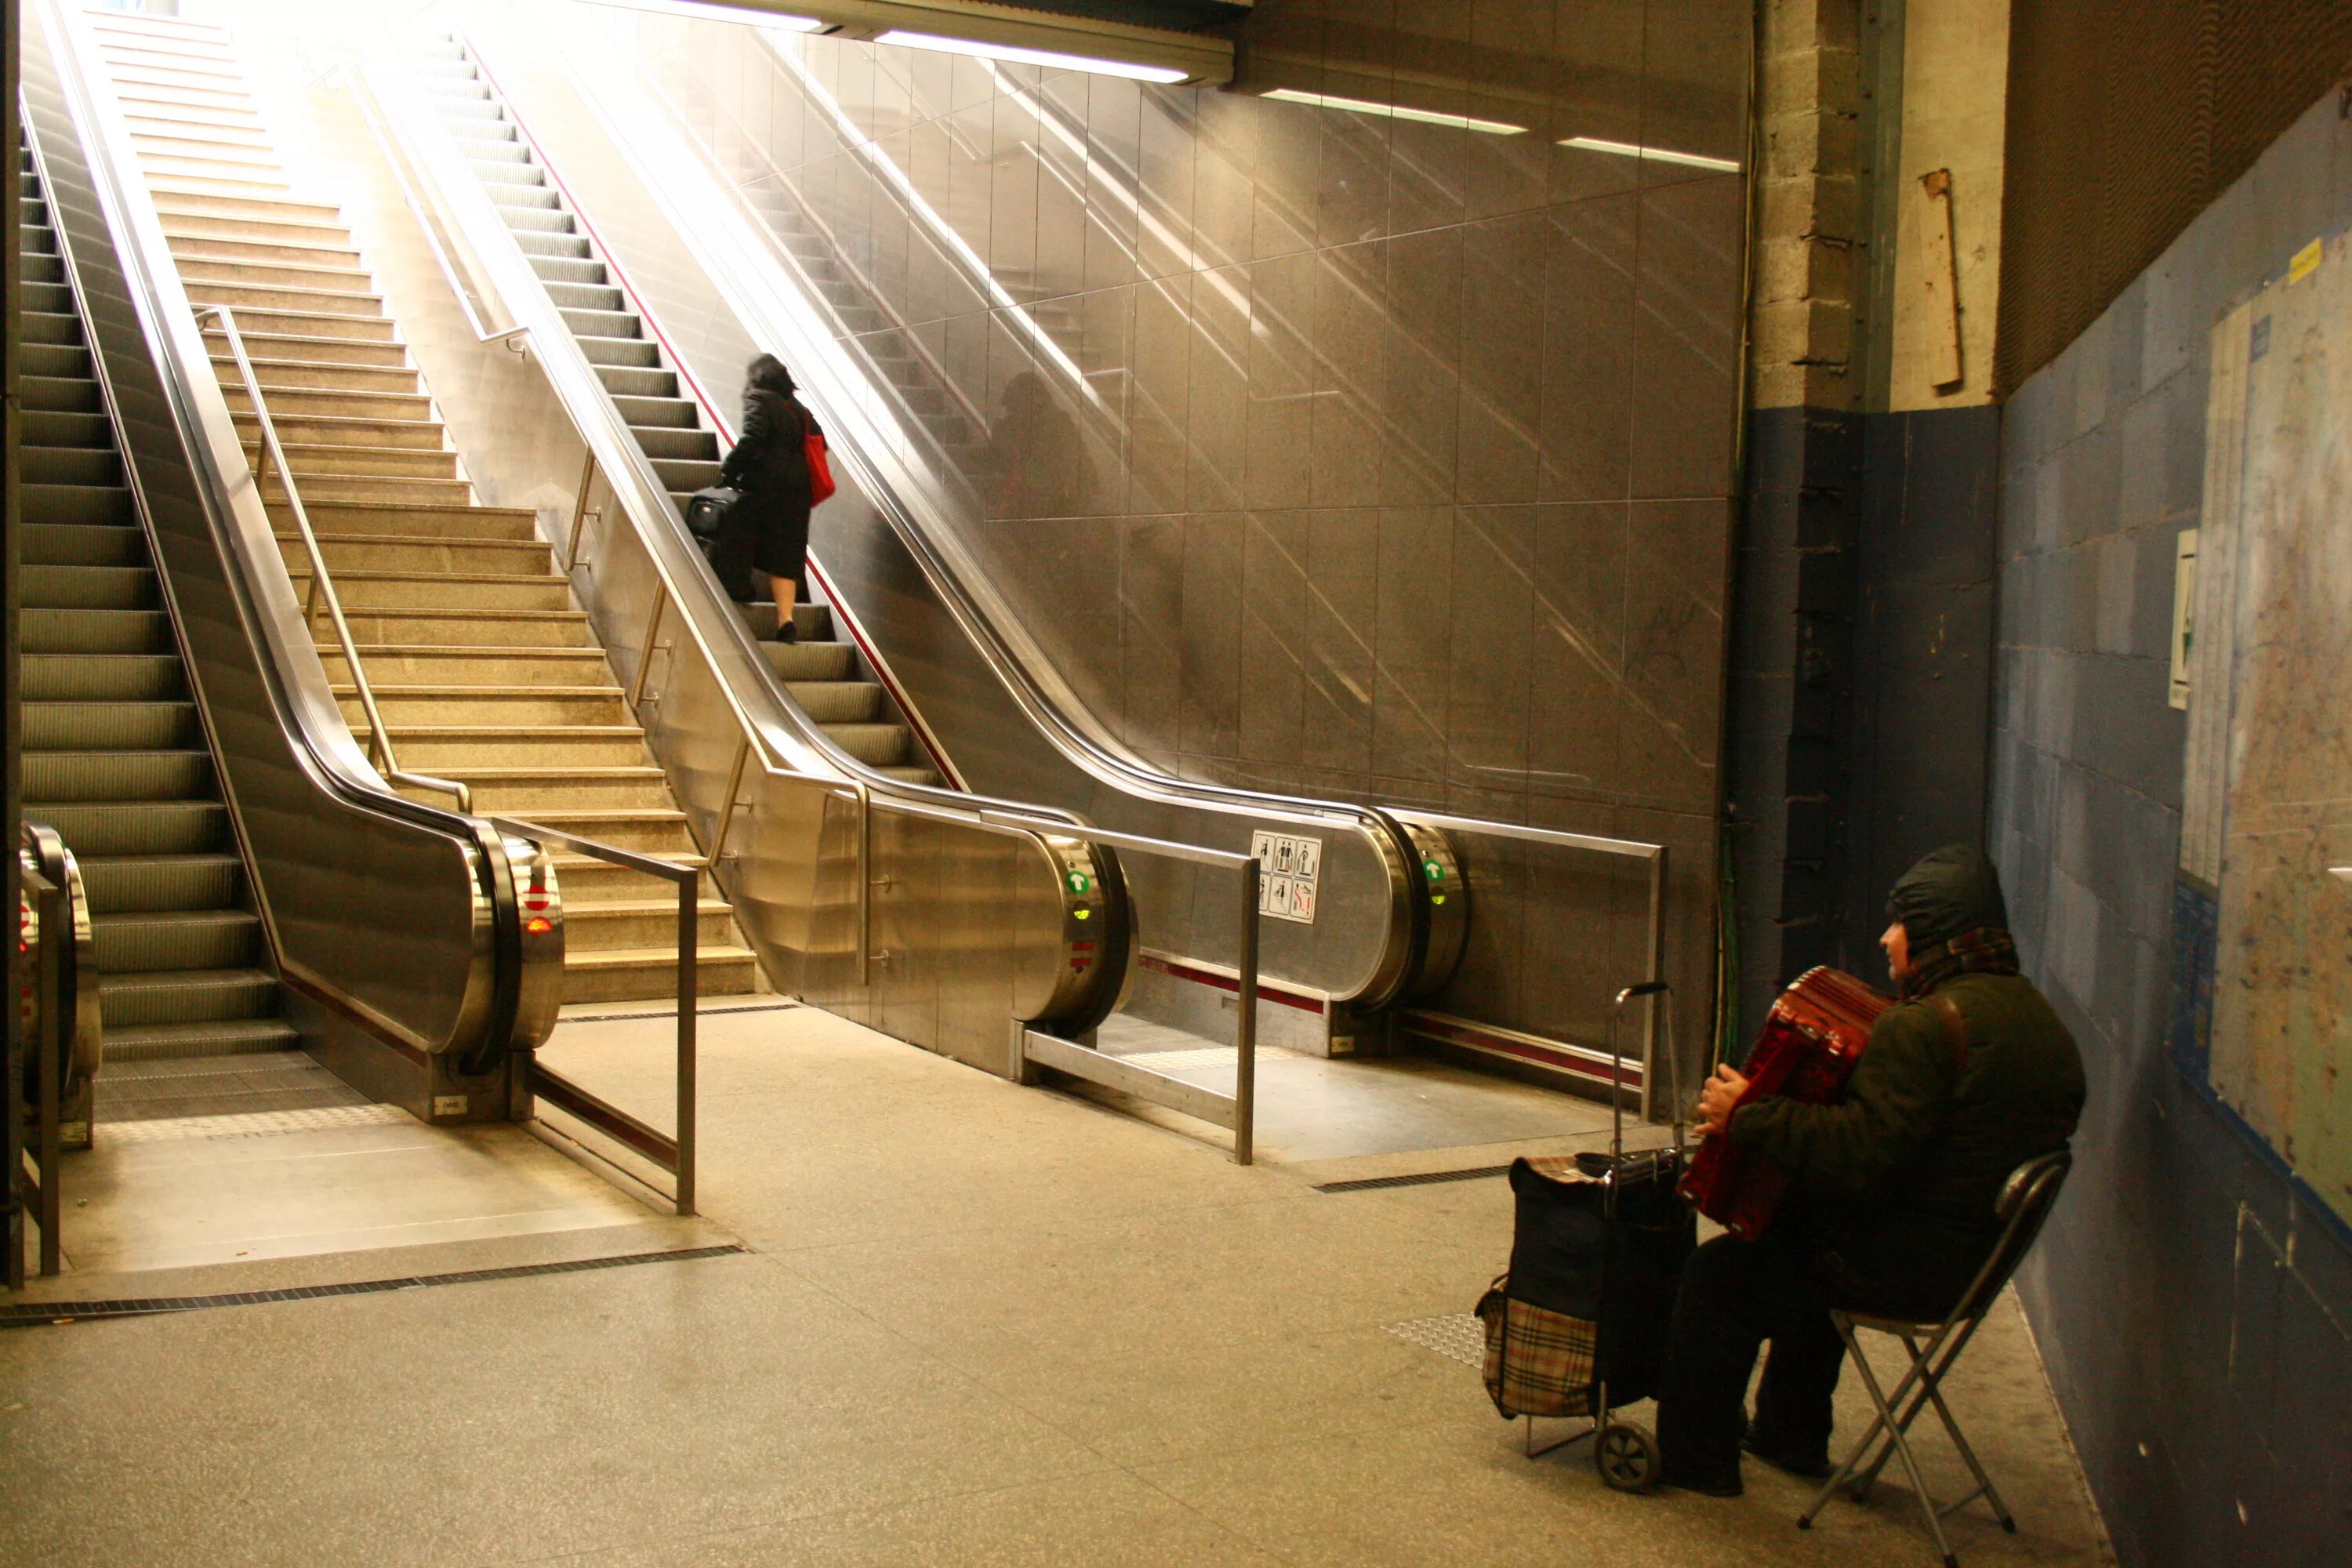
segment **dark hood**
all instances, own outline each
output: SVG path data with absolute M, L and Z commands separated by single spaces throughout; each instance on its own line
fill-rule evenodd
M 753 360 L 748 368 L 747 378 L 750 386 L 767 390 L 788 396 L 795 391 L 795 384 L 785 365 L 773 355 L 762 354 Z
M 1889 916 L 1905 925 L 1910 949 L 1915 954 L 1947 942 L 1960 933 L 1983 928 L 2007 929 L 2008 918 L 1998 874 L 1991 861 L 1979 849 L 1958 844 L 1940 848 L 1923 858 L 1895 883 L 1888 902 Z

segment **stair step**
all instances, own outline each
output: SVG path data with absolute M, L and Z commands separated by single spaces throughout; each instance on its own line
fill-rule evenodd
M 631 724 L 546 726 L 520 730 L 506 726 L 428 725 L 387 725 L 388 734 L 404 765 L 448 777 L 456 770 L 496 764 L 553 768 L 638 766 L 648 763 L 643 730 Z
M 264 396 L 272 416 L 304 415 L 392 419 L 429 419 L 431 401 L 419 391 L 398 393 L 291 386 L 271 386 L 264 383 Z M 241 384 L 223 382 L 222 395 L 232 412 L 250 412 L 251 403 Z
M 371 681 L 372 691 L 386 725 L 505 723 L 516 728 L 626 722 L 626 709 L 620 688 L 492 687 L 403 685 Z M 348 722 L 361 723 L 365 717 L 351 688 L 335 687 Z
M 601 648 L 520 648 L 493 646 L 414 647 L 358 644 L 357 652 L 373 686 L 386 683 L 469 685 L 545 688 L 559 691 L 584 685 L 612 690 L 614 677 Z M 322 642 L 317 650 L 331 681 L 347 680 L 340 647 Z
M 177 268 L 185 284 L 230 285 L 252 288 L 265 288 L 330 296 L 376 300 L 372 276 L 361 269 L 256 258 L 220 258 L 183 255 L 177 258 Z
M 687 829 L 684 813 L 674 809 L 635 809 L 551 810 L 520 819 L 616 847 L 669 858 L 699 856 Z
M 567 1002 L 646 1000 L 676 995 L 677 962 L 675 946 L 667 948 L 614 949 L 567 956 L 562 998 Z M 733 946 L 702 946 L 697 952 L 698 996 L 746 994 L 759 989 L 758 960 L 748 949 Z
M 383 645 L 426 646 L 494 646 L 501 647 L 593 647 L 584 613 L 573 610 L 437 609 L 425 608 L 395 610 L 355 608 L 346 602 L 346 617 L 355 641 Z
M 476 538 L 486 542 L 527 541 L 536 539 L 537 513 L 527 510 L 482 506 L 441 507 L 388 503 L 315 503 L 306 499 L 306 509 L 314 528 L 322 533 L 419 538 Z M 292 512 L 281 502 L 271 502 L 268 510 L 280 534 L 289 531 Z
M 348 613 L 356 609 L 449 609 L 476 606 L 487 610 L 568 610 L 572 608 L 568 583 L 564 579 L 542 575 L 447 573 L 387 573 L 366 570 L 341 571 L 331 568 L 337 592 Z M 291 566 L 299 595 L 307 589 L 308 565 Z
M 445 480 L 459 481 L 457 457 L 454 451 L 400 447 L 367 447 L 293 441 L 281 430 L 278 440 L 287 462 L 302 482 L 310 477 L 381 478 L 407 481 Z M 261 445 L 256 425 L 247 426 L 247 461 L 257 461 Z
M 330 570 L 339 577 L 345 569 L 392 572 L 466 572 L 512 574 L 552 571 L 552 552 L 544 542 L 423 536 L 352 536 L 319 531 L 318 538 Z M 282 531 L 276 536 L 289 567 L 308 559 L 299 533 Z M 302 479 L 306 502 L 310 495 L 307 474 Z
M 320 289 L 190 279 L 184 280 L 184 290 L 193 303 L 226 305 L 381 318 L 384 316 L 383 298 L 371 293 L 345 292 Z
M 278 389 L 323 390 L 402 395 L 420 394 L 420 376 L 414 367 L 365 365 L 327 361 L 286 360 L 257 357 L 248 353 L 248 362 L 275 417 L 278 407 L 274 395 Z M 212 361 L 222 386 L 243 392 L 242 375 L 233 356 L 219 353 Z M 418 417 L 424 417 L 424 398 L 418 396 Z
M 316 334 L 266 333 L 246 329 L 244 317 L 239 317 L 240 332 L 250 358 L 283 363 L 352 364 L 383 369 L 414 369 L 406 345 L 399 342 Z M 216 357 L 226 357 L 225 335 L 208 324 L 205 334 Z M 394 421 L 398 424 L 430 424 L 426 421 Z
M 678 907 L 674 893 L 670 898 L 593 902 L 567 895 L 564 905 L 567 968 L 573 958 L 616 950 L 663 950 L 675 953 Z M 723 899 L 698 899 L 698 950 L 702 952 L 734 945 L 736 937 L 730 908 Z

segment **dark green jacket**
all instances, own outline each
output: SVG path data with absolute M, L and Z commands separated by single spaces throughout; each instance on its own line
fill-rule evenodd
M 1968 972 L 1936 988 L 1957 1003 L 1967 1027 L 1966 1062 L 1958 1064 L 1940 1015 L 1924 1000 L 1899 1005 L 1883 1015 L 1840 1102 L 1813 1107 L 1774 1096 L 1738 1112 L 1730 1131 L 1738 1145 L 1769 1158 L 1790 1176 L 1796 1226 L 1855 1305 L 1939 1313 L 1968 1283 L 2000 1230 L 1993 1206 L 2009 1174 L 2027 1160 L 2064 1146 L 2074 1129 L 2086 1096 L 2082 1062 L 2072 1036 L 2036 988 L 2021 976 Z

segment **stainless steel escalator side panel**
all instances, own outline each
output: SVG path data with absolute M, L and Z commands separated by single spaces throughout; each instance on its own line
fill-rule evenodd
M 991 1071 L 1007 1071 L 1007 1019 L 1085 1027 L 1114 1001 L 1126 974 L 1095 957 L 1102 895 L 1067 893 L 1058 853 L 1036 834 L 903 816 L 891 805 L 896 794 L 923 794 L 967 813 L 983 801 L 892 784 L 845 757 L 788 700 L 687 535 L 665 488 L 478 186 L 425 124 L 415 127 L 420 170 L 514 321 L 527 327 L 538 387 L 499 417 L 511 427 L 545 425 L 547 403 L 562 411 L 570 440 L 542 457 L 494 444 L 468 466 L 526 498 L 557 476 L 576 486 L 583 443 L 600 472 L 572 586 L 621 681 L 640 695 L 636 717 L 698 844 L 717 852 L 714 874 L 776 988 Z M 852 783 L 864 783 L 873 802 L 866 862 L 874 889 L 866 983 L 860 984 L 857 948 L 858 804 Z M 429 351 L 456 367 L 502 349 L 461 342 L 445 321 Z M 387 114 L 414 112 L 388 72 L 366 71 L 366 84 Z M 1119 865 L 1109 851 L 1075 845 L 1093 883 Z M 744 754 L 746 720 L 772 767 Z M 569 549 L 570 506 L 550 541 Z
M 202 338 L 145 192 L 110 94 L 99 88 L 81 19 L 52 0 L 37 0 L 25 17 L 24 90 L 28 132 L 50 194 L 58 237 L 75 280 L 99 381 L 121 432 L 126 478 L 148 538 L 273 957 L 296 1000 L 305 1043 L 362 1089 L 426 1113 L 432 1090 L 452 1087 L 446 1056 L 471 1054 L 512 1020 L 520 976 L 499 964 L 500 937 L 513 918 L 494 898 L 505 847 L 476 822 L 394 795 L 355 745 L 308 630 Z
M 1084 704 L 1041 689 L 1042 655 L 1013 651 L 1018 623 L 969 568 L 944 556 L 914 513 L 945 504 L 916 442 L 867 389 L 745 215 L 641 83 L 586 44 L 575 48 L 533 5 L 467 8 L 465 35 L 561 173 L 574 206 L 592 216 L 597 239 L 635 280 L 640 302 L 707 406 L 723 418 L 746 362 L 762 349 L 785 357 L 833 440 L 841 492 L 815 514 L 814 552 L 847 607 L 868 627 L 972 784 L 990 795 L 1055 802 L 1108 828 L 1245 852 L 1259 830 L 1318 837 L 1323 844 L 1322 901 L 1313 923 L 1272 920 L 1264 925 L 1264 973 L 1366 1005 L 1385 1004 L 1411 982 L 1416 898 L 1404 835 L 1378 811 L 1339 803 L 1297 800 L 1194 783 L 1154 772 L 1108 740 L 1066 720 Z M 1238 952 L 1238 923 L 1228 891 L 1188 865 L 1126 861 L 1142 944 L 1228 963 Z

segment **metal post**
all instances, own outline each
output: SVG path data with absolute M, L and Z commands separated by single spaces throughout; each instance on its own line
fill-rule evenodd
M 714 877 L 736 812 L 740 784 L 751 749 L 751 738 L 746 734 L 741 740 L 729 775 L 723 805 L 712 840 L 709 859 Z
M 566 563 L 567 574 L 576 569 L 579 563 L 582 538 L 586 518 L 590 515 L 588 504 L 597 469 L 596 458 L 592 449 L 585 457 L 571 528 Z
M 1648 963 L 1645 982 L 1655 983 L 1664 981 L 1664 912 L 1667 850 L 1660 844 L 1650 859 L 1648 917 Z M 1654 1120 L 1654 1086 L 1657 1069 L 1656 1053 L 1659 994 L 1654 992 L 1646 997 L 1643 1033 L 1643 1074 L 1642 1087 L 1642 1110 L 1644 1120 Z
M 669 601 L 667 583 L 664 582 L 657 593 L 641 649 L 638 664 L 633 679 L 628 700 L 633 710 L 640 703 L 650 668 L 650 660 L 656 646 L 656 638 Z
M 871 795 L 869 784 L 861 780 L 856 782 L 857 812 L 856 853 L 856 980 L 861 988 L 870 984 L 872 895 L 871 858 Z
M 1244 1166 L 1253 1163 L 1255 1047 L 1258 1005 L 1260 861 L 1254 857 L 1241 868 L 1242 918 L 1238 974 L 1239 1003 L 1236 1023 L 1237 1057 L 1235 1087 L 1234 1160 Z
M 682 1216 L 695 1214 L 697 1054 L 696 1028 L 698 957 L 698 872 L 687 875 L 679 880 L 676 1138 L 677 1154 L 675 1211 Z
M 37 984 L 40 1034 L 36 1067 L 37 1075 L 37 1159 L 40 1174 L 38 1224 L 40 1230 L 39 1273 L 47 1278 L 61 1272 L 60 1078 L 65 1058 L 60 1037 L 73 1026 L 60 994 L 62 956 L 75 938 L 64 889 L 43 879 L 36 884 L 41 947 Z

